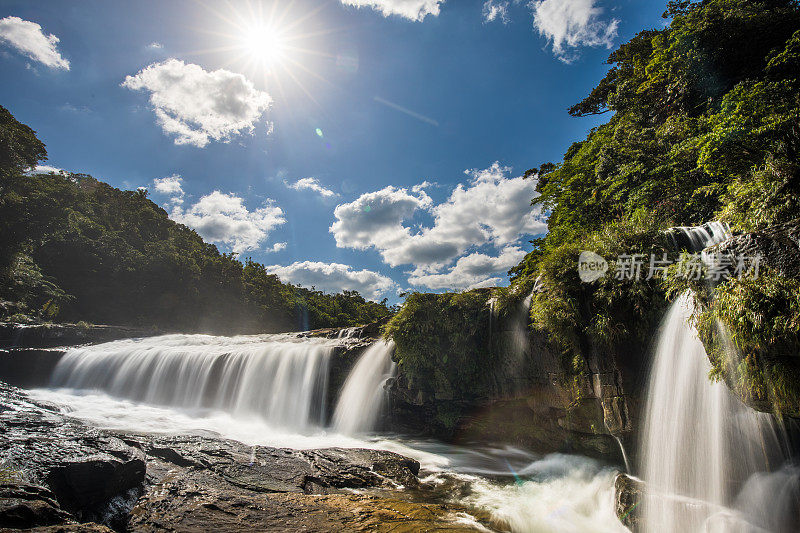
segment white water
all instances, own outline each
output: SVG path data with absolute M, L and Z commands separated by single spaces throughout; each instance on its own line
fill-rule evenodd
M 352 435 L 367 433 L 373 431 L 385 398 L 384 383 L 395 373 L 395 365 L 391 358 L 394 348 L 394 343 L 381 340 L 371 345 L 361 356 L 347 378 L 339 397 L 333 417 L 333 427 L 336 432 Z
M 687 292 L 677 300 L 668 313 L 659 338 L 648 387 L 640 454 L 642 475 L 650 493 L 643 505 L 643 530 L 649 532 L 792 531 L 796 524 L 790 517 L 797 507 L 776 505 L 789 489 L 797 490 L 797 471 L 789 469 L 771 473 L 783 460 L 781 445 L 771 416 L 746 408 L 724 383 L 711 381 L 708 376 L 711 367 L 703 346 L 689 320 L 692 312 L 692 296 Z M 790 507 L 789 517 L 780 514 Z M 780 481 L 787 476 L 795 481 Z
M 384 380 L 393 372 L 392 344 L 380 342 L 369 348 L 355 365 L 342 390 L 331 429 L 317 424 L 315 412 L 322 411 L 328 360 L 337 341 L 276 335 L 226 338 L 197 335 L 172 335 L 152 339 L 121 341 L 68 351 L 53 378 L 53 388 L 30 391 L 31 397 L 61 406 L 64 413 L 96 427 L 155 434 L 197 434 L 230 438 L 247 444 L 304 449 L 338 446 L 389 450 L 417 459 L 422 464 L 421 477 L 425 483 L 445 487 L 452 483 L 469 486 L 467 498 L 442 490 L 441 498 L 483 509 L 507 523 L 514 532 L 625 531 L 613 513 L 613 472 L 584 457 L 558 455 L 540 456 L 509 447 L 458 446 L 429 441 L 411 441 L 395 437 L 365 436 L 381 406 Z M 469 514 L 453 514 L 452 522 L 466 528 L 482 529 Z
M 285 335 L 240 336 L 231 338 L 202 335 L 168 335 L 159 337 L 119 341 L 68 350 L 55 369 L 51 384 L 56 387 L 107 392 L 112 396 L 158 405 L 195 409 L 205 408 L 225 411 L 238 416 L 259 416 L 272 425 L 304 431 L 320 424 L 324 416 L 329 362 L 335 343 L 322 339 L 299 339 Z
M 358 338 L 360 335 L 362 328 L 356 327 L 352 327 L 346 328 L 340 330 L 337 335 L 337 338 L 341 339 Z
M 732 235 L 730 228 L 726 223 L 716 221 L 712 221 L 700 226 L 692 227 L 676 227 L 674 229 L 683 233 L 687 238 L 691 246 L 689 251 L 698 252 L 709 246 L 722 242 L 733 236 Z
M 410 440 L 394 437 L 355 437 L 322 430 L 312 433 L 302 434 L 271 426 L 260 417 L 243 417 L 216 410 L 189 410 L 173 407 L 152 406 L 111 397 L 105 394 L 80 391 L 39 389 L 28 392 L 35 399 L 62 406 L 62 412 L 96 427 L 153 434 L 222 436 L 253 446 L 258 445 L 302 449 L 333 447 L 357 447 L 392 451 L 417 460 L 421 463 L 420 479 L 425 483 L 445 486 L 453 480 L 469 485 L 469 495 L 464 498 L 444 494 L 449 500 L 483 509 L 499 520 L 507 522 L 514 533 L 627 532 L 614 515 L 613 480 L 616 473 L 587 458 L 557 454 L 542 456 L 511 447 L 467 446 L 450 445 L 434 441 Z M 454 515 L 452 522 L 479 530 L 469 516 Z M 495 480 L 503 475 L 509 481 Z

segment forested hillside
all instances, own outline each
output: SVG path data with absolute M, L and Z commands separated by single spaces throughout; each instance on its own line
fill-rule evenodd
M 391 314 L 385 303 L 369 302 L 351 290 L 332 295 L 282 283 L 276 275 L 268 274 L 264 266 L 248 259 L 241 263 L 233 254 L 220 253 L 214 245 L 205 243 L 196 232 L 169 219 L 165 211 L 147 198 L 146 191 L 123 191 L 83 174 L 24 174 L 47 156 L 45 147 L 30 128 L 20 123 L 4 108 L 0 107 L 0 287 L 1 315 L 10 317 L 158 327 L 163 330 L 225 332 L 260 332 L 348 326 L 370 322 Z
M 800 210 L 800 4 L 793 0 L 705 0 L 668 2 L 664 16 L 668 23 L 664 28 L 643 31 L 609 55 L 609 71 L 590 94 L 567 111 L 575 118 L 602 113 L 610 119 L 567 149 L 562 162 L 548 162 L 526 172 L 528 179 L 536 179 L 538 196 L 533 201 L 548 217 L 548 235 L 533 242 L 534 248 L 512 272 L 512 287 L 481 296 L 502 311 L 532 293 L 531 327 L 545 333 L 562 354 L 564 375 L 586 376 L 590 356 L 595 353 L 642 371 L 649 344 L 671 298 L 689 286 L 673 276 L 631 279 L 608 275 L 592 283 L 582 283 L 577 273 L 579 254 L 586 249 L 605 257 L 613 273 L 616 258 L 624 254 L 677 258 L 664 232 L 669 228 L 719 220 L 729 223 L 734 232 L 752 232 L 798 219 Z M 702 284 L 695 286 L 701 330 L 713 359 L 717 318 L 725 325 L 745 359 L 730 373 L 730 362 L 715 358 L 715 375 L 742 385 L 741 396 L 770 397 L 773 407 L 800 402 L 800 366 L 795 358 L 777 360 L 777 355 L 800 351 L 800 281 L 766 266 L 757 280 L 728 279 L 712 287 Z M 420 382 L 430 382 L 430 346 L 419 335 L 435 326 L 424 321 L 410 335 L 407 324 L 452 308 L 453 303 L 413 295 L 411 306 L 404 307 L 387 329 L 398 343 L 397 358 L 403 372 Z M 449 382 L 469 382 L 486 371 L 456 364 L 437 368 Z M 475 351 L 491 352 L 485 341 L 476 341 Z M 473 331 L 477 324 L 462 325 L 457 331 Z M 492 357 L 481 358 L 484 368 L 492 365 Z M 484 320 L 485 314 L 475 313 L 473 320 Z

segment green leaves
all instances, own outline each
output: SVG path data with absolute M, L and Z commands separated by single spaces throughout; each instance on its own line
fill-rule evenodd
M 6 177 L 0 196 L 3 215 L 0 224 L 0 257 L 7 266 L 0 273 L 0 297 L 19 303 L 29 314 L 49 319 L 155 326 L 168 330 L 234 333 L 296 330 L 302 328 L 343 327 L 368 323 L 392 314 L 387 305 L 367 301 L 354 291 L 331 295 L 281 283 L 276 276 L 267 274 L 264 266 L 248 260 L 244 266 L 233 254 L 221 254 L 215 246 L 204 242 L 196 232 L 169 219 L 166 212 L 137 191 L 121 191 L 85 175 L 42 174 L 29 177 L 16 172 Z
M 6 108 L 0 106 L 0 179 L 13 173 L 27 170 L 33 167 L 39 162 L 47 159 L 45 145 L 35 136 L 35 132 L 27 126 L 17 121 Z

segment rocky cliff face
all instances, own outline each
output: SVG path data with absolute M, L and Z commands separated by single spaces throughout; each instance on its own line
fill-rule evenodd
M 623 464 L 623 459 L 618 438 L 626 440 L 634 428 L 631 414 L 637 404 L 638 369 L 629 373 L 635 377 L 629 380 L 627 389 L 615 358 L 598 352 L 589 357 L 589 371 L 577 377 L 565 376 L 560 355 L 543 333 L 531 331 L 527 326 L 527 316 L 524 311 L 504 320 L 495 321 L 492 331 L 493 361 L 484 365 L 485 382 L 489 383 L 488 392 L 477 399 L 454 396 L 451 391 L 423 390 L 412 385 L 402 371 L 389 385 L 391 427 L 396 431 L 425 434 L 449 441 L 485 441 L 518 445 L 543 453 L 558 452 L 578 453 Z

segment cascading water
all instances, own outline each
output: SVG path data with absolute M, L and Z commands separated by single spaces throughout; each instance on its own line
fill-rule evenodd
M 337 335 L 337 338 L 340 339 L 359 338 L 362 328 L 356 327 L 351 327 L 349 328 L 345 328 L 340 330 Z
M 692 227 L 674 227 L 669 234 L 672 239 L 674 249 L 688 249 L 689 251 L 698 252 L 709 246 L 719 243 L 733 236 L 729 227 L 726 223 L 716 221 L 712 221 L 700 226 Z
M 640 457 L 642 475 L 648 487 L 643 507 L 643 530 L 649 532 L 756 531 L 765 526 L 768 531 L 787 531 L 780 513 L 766 513 L 768 524 L 735 500 L 747 488 L 751 500 L 758 494 L 766 505 L 770 505 L 770 487 L 775 481 L 769 471 L 783 462 L 781 445 L 771 416 L 749 409 L 721 382 L 712 382 L 708 377 L 711 367 L 703 345 L 689 321 L 692 313 L 693 297 L 687 292 L 677 299 L 668 313 L 660 335 L 648 386 Z
M 394 342 L 380 340 L 370 346 L 359 359 L 347 379 L 342 390 L 334 413 L 332 426 L 338 432 L 349 435 L 362 434 L 373 430 L 385 398 L 384 387 L 385 381 L 395 373 L 395 365 L 391 358 L 394 348 Z
M 153 404 L 193 409 L 204 408 L 222 410 L 239 415 L 256 415 L 277 426 L 300 430 L 319 425 L 324 417 L 329 361 L 335 345 L 325 339 L 301 339 L 278 335 L 227 337 L 215 337 L 203 335 L 169 335 L 153 338 L 119 341 L 93 346 L 70 349 L 59 362 L 52 377 L 52 386 L 76 389 L 100 390 L 114 396 Z

